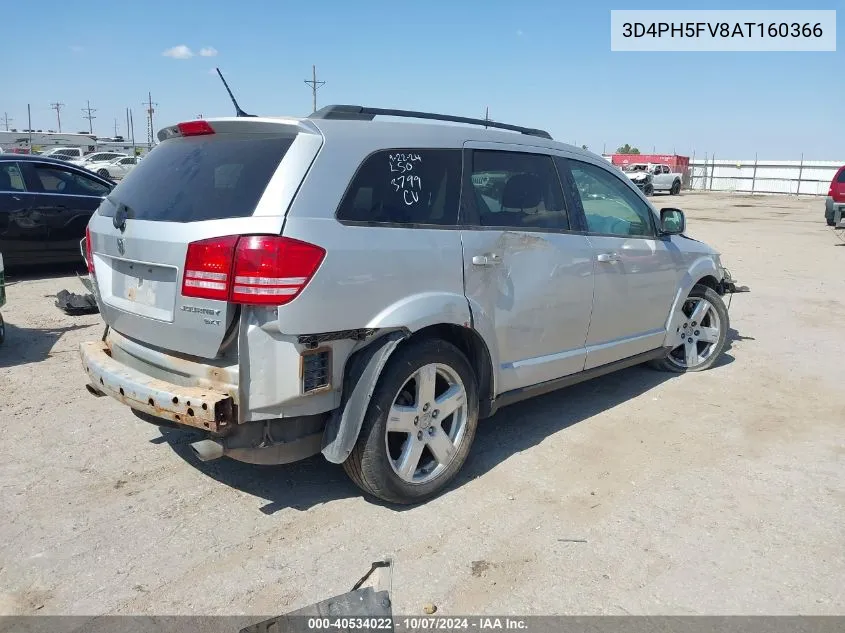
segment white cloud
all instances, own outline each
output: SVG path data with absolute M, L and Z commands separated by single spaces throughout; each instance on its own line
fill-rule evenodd
M 217 75 L 217 71 L 216 68 L 212 68 L 208 70 L 208 74 L 211 75 Z
M 161 55 L 177 59 L 187 59 L 195 55 L 190 48 L 185 45 L 178 45 L 164 51 Z
M 516 31 L 516 35 L 520 37 L 523 36 L 523 31 L 520 29 Z
M 200 49 L 199 54 L 204 57 L 212 57 L 217 56 L 218 52 L 214 47 L 204 47 Z

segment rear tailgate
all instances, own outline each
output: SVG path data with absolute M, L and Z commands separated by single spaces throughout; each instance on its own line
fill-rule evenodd
M 838 203 L 845 203 L 845 166 L 842 166 L 832 180 L 830 188 L 830 194 L 834 201 Z
M 189 243 L 211 238 L 251 234 L 280 235 L 285 213 L 323 141 L 321 136 L 311 124 L 294 119 L 240 118 L 190 122 L 184 131 L 204 132 L 194 136 L 182 136 L 176 127 L 160 131 L 161 142 L 122 180 L 90 220 L 89 231 L 95 279 L 103 318 L 111 327 L 128 337 L 161 349 L 204 358 L 216 358 L 238 312 L 237 305 L 221 300 L 182 297 L 183 272 Z

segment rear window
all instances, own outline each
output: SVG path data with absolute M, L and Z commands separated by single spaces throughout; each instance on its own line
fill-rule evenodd
M 844 167 L 842 168 L 841 168 L 838 174 L 837 181 L 839 183 L 845 183 L 845 167 Z
M 293 142 L 293 137 L 261 137 L 227 134 L 167 140 L 156 147 L 123 179 L 99 210 L 102 215 L 113 216 L 117 205 L 126 205 L 130 218 L 167 222 L 187 222 L 251 216 L 270 179 Z
M 461 174 L 461 149 L 414 149 L 382 150 L 369 156 L 359 168 L 337 212 L 337 220 L 353 223 L 376 224 L 392 224 L 455 225 L 457 221 Z

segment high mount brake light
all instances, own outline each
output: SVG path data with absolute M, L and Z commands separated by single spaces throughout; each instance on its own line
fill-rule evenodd
M 177 127 L 180 133 L 183 137 L 215 134 L 214 130 L 208 122 L 204 120 L 195 120 L 177 124 Z
M 229 236 L 194 242 L 188 246 L 183 277 L 182 296 L 258 305 L 283 305 L 289 303 L 303 290 L 322 262 L 325 256 L 325 250 L 318 246 L 280 236 L 257 235 L 253 236 Z

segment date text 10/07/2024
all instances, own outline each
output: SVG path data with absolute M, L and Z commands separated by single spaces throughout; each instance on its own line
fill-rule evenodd
M 665 22 L 642 23 L 638 22 L 627 22 L 622 25 L 622 34 L 624 38 L 663 37 L 697 38 L 709 36 L 713 38 L 790 38 L 822 38 L 823 30 L 820 23 L 789 23 L 737 22 L 733 23 L 723 22 L 712 23 L 708 22 L 671 23 Z
M 412 632 L 421 631 L 446 631 L 499 630 L 528 631 L 528 623 L 524 619 L 509 617 L 420 617 L 405 617 L 337 618 L 308 618 L 307 629 L 312 631 L 353 630 L 391 630 Z

